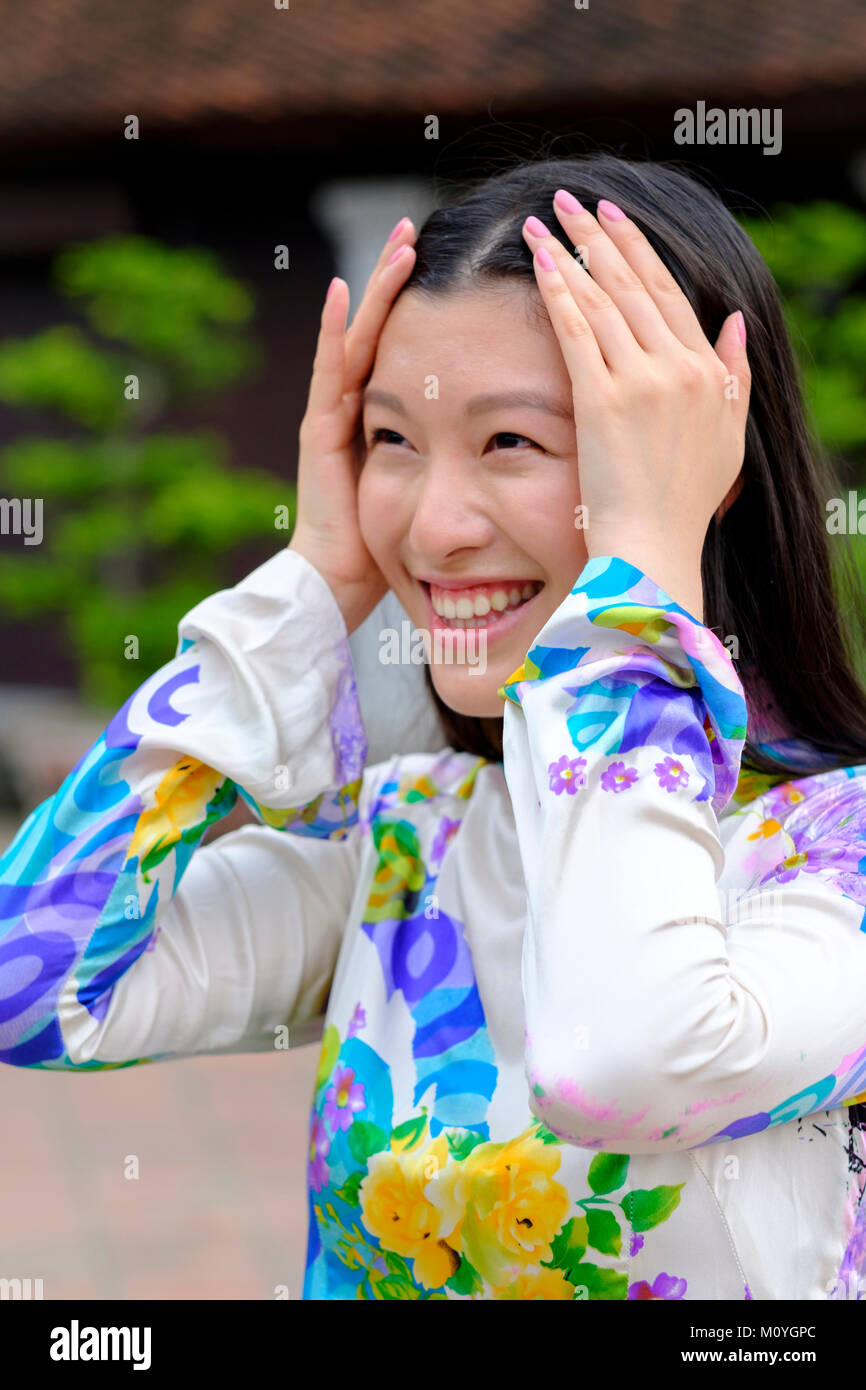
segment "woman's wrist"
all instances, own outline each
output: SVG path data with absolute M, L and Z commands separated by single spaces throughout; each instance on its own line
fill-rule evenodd
M 665 544 L 657 540 L 619 531 L 606 533 L 587 528 L 587 557 L 612 556 L 620 558 L 638 568 L 691 615 L 703 623 L 703 594 L 700 556 L 687 556 L 671 548 L 670 543 Z
M 362 582 L 346 581 L 335 575 L 321 563 L 317 556 L 316 548 L 304 542 L 303 538 L 294 535 L 287 546 L 288 550 L 301 555 L 314 568 L 327 585 L 342 615 L 348 635 L 352 634 L 371 613 L 379 597 L 371 598 L 370 585 Z

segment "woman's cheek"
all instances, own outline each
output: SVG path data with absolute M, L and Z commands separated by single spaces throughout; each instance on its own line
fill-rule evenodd
M 377 565 L 388 578 L 402 533 L 402 512 L 406 505 L 405 488 L 400 487 L 398 480 L 384 476 L 373 467 L 365 466 L 360 473 L 357 492 L 358 522 L 363 541 Z

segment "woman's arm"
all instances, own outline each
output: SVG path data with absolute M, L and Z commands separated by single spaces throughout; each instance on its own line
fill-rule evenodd
M 746 729 L 746 705 L 732 661 L 717 637 L 639 569 L 619 557 L 593 557 L 506 688 L 504 766 L 515 814 L 529 898 L 523 970 L 526 1011 L 526 1067 L 532 1111 L 560 1136 L 580 1145 L 633 1153 L 666 1152 L 739 1136 L 852 1099 L 866 1087 L 866 783 L 829 831 L 810 835 L 806 859 L 756 871 L 730 915 L 723 911 L 717 885 L 726 864 L 717 819 L 735 788 Z
M 324 998 L 357 877 L 365 745 L 343 616 L 325 580 L 305 558 L 285 548 L 229 589 L 211 595 L 180 620 L 178 654 L 134 693 L 54 795 L 33 811 L 0 861 L 0 1060 L 25 1067 L 85 1069 L 214 1049 L 274 1046 L 274 1026 L 316 1013 Z M 196 853 L 207 827 L 230 812 L 240 792 L 268 827 L 246 827 Z

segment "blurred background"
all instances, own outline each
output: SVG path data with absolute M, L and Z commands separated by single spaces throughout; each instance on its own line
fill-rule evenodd
M 347 278 L 355 305 L 391 226 L 406 213 L 419 225 L 453 183 L 527 159 L 603 148 L 629 156 L 671 160 L 711 181 L 760 246 L 783 291 L 818 439 L 837 463 L 851 517 L 866 489 L 866 13 L 860 0 L 545 0 L 486 0 L 486 4 L 250 0 L 43 0 L 37 8 L 0 0 L 0 499 L 42 498 L 42 537 L 32 545 L 7 522 L 0 532 L 0 854 L 32 808 L 54 792 L 130 692 L 175 653 L 177 619 L 206 593 L 233 583 L 287 542 L 294 518 L 296 449 L 324 292 L 333 273 Z M 0 1278 L 43 1278 L 44 1298 L 274 1298 L 277 1285 L 300 1297 L 306 1232 L 306 1119 L 318 1049 L 313 1045 L 287 1053 L 202 1059 L 75 1077 L 0 1068 Z M 382 727 L 373 689 L 376 631 L 401 619 L 392 596 L 352 638 L 371 757 L 444 743 L 432 712 L 422 724 Z M 677 144 L 675 112 L 698 106 L 779 111 L 781 149 L 766 154 L 761 144 Z M 866 573 L 866 513 L 849 539 Z M 141 1179 L 124 1180 L 123 1157 L 140 1154 Z M 242 808 L 208 834 L 225 833 L 247 818 Z M 420 667 L 394 673 L 415 683 Z

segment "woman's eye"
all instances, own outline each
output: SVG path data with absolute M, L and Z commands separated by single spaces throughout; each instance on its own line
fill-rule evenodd
M 377 428 L 372 432 L 368 448 L 372 448 L 376 443 L 381 442 L 388 443 L 396 441 L 404 440 L 404 437 L 397 432 L 386 428 Z M 392 439 L 386 439 L 385 436 L 392 436 Z
M 518 447 L 522 447 L 525 445 L 535 448 L 539 447 L 532 440 L 525 436 L 511 432 L 500 432 L 492 437 L 493 441 L 510 440 L 515 440 L 519 441 Z M 497 444 L 495 447 L 515 447 L 507 445 L 502 446 Z

